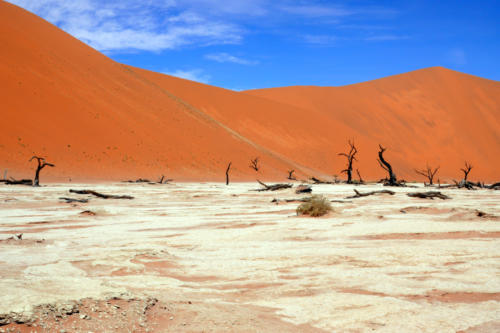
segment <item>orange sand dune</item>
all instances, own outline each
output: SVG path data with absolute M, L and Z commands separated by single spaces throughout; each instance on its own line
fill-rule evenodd
M 355 164 L 366 180 L 385 177 L 376 160 L 378 142 L 388 147 L 387 158 L 392 162 L 398 177 L 421 180 L 412 169 L 426 164 L 441 165 L 440 177 L 444 180 L 461 177 L 459 170 L 465 159 L 475 165 L 470 178 L 488 181 L 500 179 L 500 83 L 439 68 L 432 68 L 346 87 L 295 87 L 249 91 L 240 93 L 131 67 L 117 63 L 40 18 L 8 3 L 0 2 L 0 98 L 2 102 L 2 120 L 0 124 L 0 172 L 6 169 L 16 178 L 32 176 L 35 163 L 27 163 L 32 154 L 44 155 L 57 168 L 43 170 L 42 180 L 117 180 L 143 177 L 156 178 L 162 174 L 178 180 L 223 180 L 227 162 L 233 161 L 232 180 L 269 179 L 280 180 L 285 178 L 289 169 L 295 169 L 300 177 L 330 177 L 344 168 L 345 160 L 336 154 L 347 149 L 347 139 L 354 138 L 359 148 L 359 163 Z M 250 159 L 258 156 L 262 162 L 258 173 L 249 168 Z
M 477 179 L 491 180 L 500 178 L 500 83 L 438 67 L 434 67 L 363 83 L 341 87 L 322 87 L 302 86 L 246 91 L 251 95 L 263 97 L 308 110 L 314 110 L 349 127 L 355 133 L 352 137 L 357 142 L 360 149 L 358 165 L 363 174 L 373 177 L 378 174 L 376 158 L 377 149 L 375 144 L 379 143 L 388 148 L 387 156 L 393 163 L 397 175 L 409 179 L 423 179 L 415 176 L 414 168 L 424 169 L 427 163 L 431 166 L 441 166 L 438 176 L 445 180 L 452 178 L 459 179 L 462 175 L 459 170 L 466 160 L 475 167 L 469 177 Z

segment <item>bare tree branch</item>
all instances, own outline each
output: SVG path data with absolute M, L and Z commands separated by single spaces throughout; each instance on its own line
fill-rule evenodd
M 229 173 L 232 163 L 233 162 L 229 162 L 229 163 L 226 170 L 226 185 L 229 185 Z
M 383 169 L 387 171 L 389 176 L 388 180 L 387 185 L 394 186 L 398 186 L 396 175 L 394 173 L 391 165 L 384 159 L 383 154 L 386 150 L 383 146 L 379 144 L 380 149 L 378 153 L 379 159 L 379 163 Z
M 341 173 L 346 173 L 347 175 L 347 183 L 350 184 L 352 183 L 352 172 L 353 166 L 352 168 L 353 161 L 357 160 L 356 159 L 355 156 L 358 152 L 356 147 L 355 146 L 354 141 L 349 140 L 348 143 L 350 147 L 350 149 L 349 153 L 338 153 L 339 156 L 343 156 L 346 157 L 347 161 L 347 168 L 341 171 Z
M 259 164 L 258 166 L 259 161 L 259 157 L 254 158 L 256 159 L 251 160 L 251 163 L 249 167 L 255 170 L 256 171 L 260 170 L 259 169 Z
M 50 163 L 47 163 L 43 157 L 34 156 L 29 160 L 30 162 L 34 159 L 36 159 L 38 163 L 37 169 L 35 174 L 35 178 L 33 182 L 33 186 L 39 186 L 39 178 L 40 172 L 45 166 L 54 167 L 55 167 L 55 165 Z

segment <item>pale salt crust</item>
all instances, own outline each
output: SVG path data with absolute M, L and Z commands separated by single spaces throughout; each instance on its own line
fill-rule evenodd
M 213 183 L 174 183 L 167 185 L 132 184 L 91 185 L 79 184 L 50 185 L 40 188 L 0 186 L 0 241 L 23 231 L 23 241 L 0 242 L 0 313 L 19 312 L 29 313 L 34 305 L 82 299 L 86 297 L 101 298 L 120 293 L 139 293 L 160 296 L 164 293 L 198 295 L 204 302 L 249 304 L 272 307 L 287 321 L 297 324 L 305 323 L 331 331 L 351 330 L 392 332 L 411 331 L 434 332 L 453 332 L 500 319 L 499 299 L 474 302 L 448 302 L 410 297 L 427 295 L 434 290 L 441 292 L 500 293 L 500 242 L 498 235 L 477 237 L 477 233 L 500 232 L 500 219 L 476 217 L 475 209 L 500 217 L 500 191 L 441 190 L 454 199 L 445 201 L 409 198 L 404 193 L 429 189 L 395 188 L 396 195 L 373 196 L 332 204 L 336 211 L 324 218 L 296 217 L 295 209 L 299 203 L 270 203 L 273 198 L 287 199 L 301 197 L 290 190 L 275 192 L 253 192 L 260 185 L 253 183 L 236 183 L 229 186 Z M 68 193 L 69 188 L 80 189 L 89 188 L 103 193 L 134 195 L 134 200 L 106 200 L 91 197 L 90 203 L 73 205 L 59 202 L 58 197 L 87 197 Z M 387 234 L 468 232 L 473 231 L 472 236 L 453 239 L 412 239 L 411 235 L 405 238 L 380 240 L 364 237 Z M 325 194 L 331 200 L 340 200 L 353 193 L 353 185 L 313 185 L 314 194 Z M 159 270 L 144 269 L 148 262 L 170 263 Z M 361 192 L 382 189 L 381 185 L 355 187 Z M 80 215 L 85 210 L 96 212 L 95 216 Z M 433 210 L 413 209 L 406 207 L 427 207 Z

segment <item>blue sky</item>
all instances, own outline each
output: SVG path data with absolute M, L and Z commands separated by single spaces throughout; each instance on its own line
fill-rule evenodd
M 119 62 L 159 72 L 175 75 L 234 90 L 296 85 L 338 86 L 360 82 L 431 66 L 441 66 L 495 80 L 500 80 L 500 1 L 435 1 L 350 1 L 232 0 L 142 0 L 11 0 L 9 1 L 37 14 Z

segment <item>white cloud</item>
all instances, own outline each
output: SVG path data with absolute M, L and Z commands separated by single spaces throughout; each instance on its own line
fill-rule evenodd
M 131 0 L 115 1 L 79 0 L 70 1 L 64 0 L 10 0 L 10 1 L 44 18 L 84 42 L 101 51 L 135 50 L 159 51 L 193 44 L 202 45 L 238 43 L 242 38 L 240 29 L 231 23 L 208 19 L 197 14 L 178 10 L 173 1 L 135 1 Z
M 181 78 L 206 84 L 210 82 L 211 77 L 207 74 L 201 69 L 194 69 L 190 70 L 178 70 L 171 72 L 167 71 L 162 73 L 169 75 Z
M 32 0 L 8 0 L 44 18 L 84 42 L 101 51 L 112 52 L 124 52 L 138 50 L 157 52 L 170 49 L 241 43 L 245 34 L 271 31 L 278 32 L 289 25 L 321 24 L 327 27 L 338 26 L 367 17 L 383 17 L 393 15 L 394 11 L 379 7 L 356 6 L 349 3 L 339 4 L 318 0 L 299 1 L 289 0 L 241 0 L 231 1 L 209 0 Z M 324 35 L 305 37 L 295 33 L 296 38 L 314 44 L 327 44 L 332 42 L 335 38 Z M 255 63 L 235 56 L 219 54 L 211 60 L 246 64 Z M 402 37 L 386 35 L 366 38 L 366 40 L 394 40 Z
M 222 63 L 227 63 L 227 62 L 239 64 L 244 65 L 253 65 L 258 64 L 258 62 L 245 59 L 231 55 L 227 53 L 217 53 L 213 54 L 209 54 L 205 55 L 205 58 L 211 60 Z

